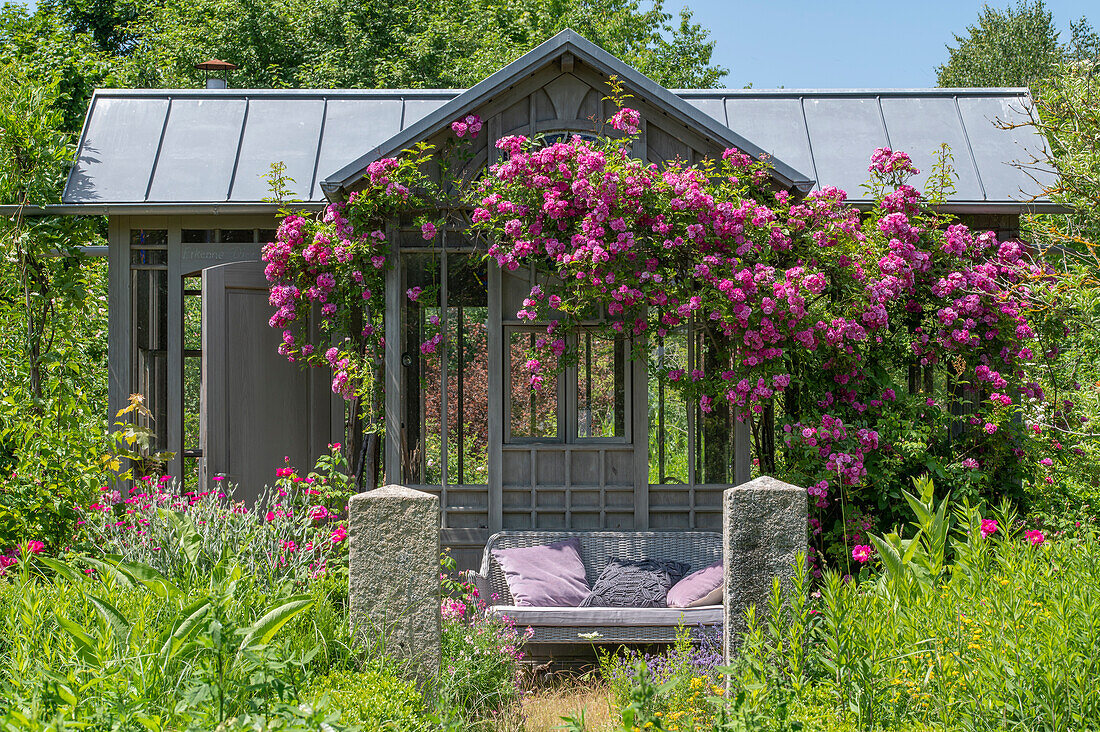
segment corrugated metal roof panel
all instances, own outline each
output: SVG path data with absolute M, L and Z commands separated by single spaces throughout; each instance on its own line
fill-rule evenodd
M 294 180 L 287 185 L 295 198 L 308 199 L 316 161 L 316 150 L 325 111 L 324 99 L 276 99 L 256 98 L 249 101 L 248 118 L 245 124 L 234 177 L 228 198 L 235 201 L 262 200 L 270 195 L 270 183 L 262 177 L 267 174 L 272 163 L 281 162 L 286 165 L 285 175 Z
M 754 156 L 764 153 L 755 144 L 704 113 L 571 29 L 565 29 L 445 104 L 441 108 L 412 124 L 407 121 L 403 130 L 385 143 L 381 149 L 365 153 L 324 180 L 321 187 L 334 199 L 349 192 L 359 184 L 368 165 L 383 155 L 395 154 L 449 124 L 454 118 L 472 111 L 492 97 L 542 69 L 555 68 L 564 53 L 570 53 L 575 61 L 590 67 L 605 78 L 617 77 L 630 93 L 643 99 L 661 112 L 672 116 L 723 147 L 735 146 Z M 808 191 L 814 182 L 777 156 L 772 161 L 770 176 L 785 187 Z
M 146 200 L 153 202 L 180 200 L 227 200 L 232 176 L 243 131 L 247 100 L 239 98 L 181 99 L 172 100 Z

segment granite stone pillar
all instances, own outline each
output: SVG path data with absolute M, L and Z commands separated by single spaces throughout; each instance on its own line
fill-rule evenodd
M 807 494 L 805 489 L 763 475 L 745 484 L 727 489 L 723 495 L 723 529 L 724 601 L 725 606 L 724 635 L 725 656 L 728 663 L 739 642 L 740 635 L 745 629 L 744 614 L 749 605 L 756 605 L 757 617 L 765 610 L 775 577 L 779 577 L 784 586 L 789 589 L 797 554 L 807 552 Z
M 421 678 L 428 679 L 438 674 L 441 659 L 440 572 L 440 502 L 437 496 L 396 485 L 389 485 L 352 496 L 349 502 L 349 599 L 352 628 L 366 645 L 382 643 L 387 655 L 410 661 Z

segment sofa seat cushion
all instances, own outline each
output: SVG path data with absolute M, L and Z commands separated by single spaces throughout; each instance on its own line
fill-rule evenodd
M 637 608 L 615 607 L 523 607 L 507 605 L 500 605 L 489 608 L 493 613 L 512 619 L 517 627 L 538 626 L 565 627 L 636 626 L 691 626 L 701 624 L 715 624 L 723 621 L 724 607 L 720 605 L 686 608 Z

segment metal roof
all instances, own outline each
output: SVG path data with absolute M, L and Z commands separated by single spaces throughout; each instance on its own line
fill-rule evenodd
M 769 90 L 675 90 L 676 94 L 800 169 L 808 170 L 820 184 L 839 186 L 855 201 L 865 200 L 869 157 L 876 148 L 885 146 L 908 153 L 921 173 L 913 184 L 920 189 L 928 178 L 942 142 L 950 146 L 957 178 L 955 195 L 948 199 L 955 210 L 1061 209 L 1045 198 L 1036 198 L 1056 180 L 1053 173 L 1019 169 L 1012 164 L 1045 157 L 1046 141 L 1030 126 L 1005 129 L 1000 125 L 1027 124 L 1032 103 L 1027 88 L 939 88 L 931 89 Z
M 322 182 L 322 187 L 332 200 L 346 193 L 365 173 L 368 164 L 382 157 L 395 154 L 443 127 L 462 115 L 474 111 L 477 106 L 548 65 L 556 63 L 566 52 L 608 77 L 616 76 L 633 95 L 642 97 L 666 114 L 674 115 L 707 137 L 716 140 L 722 148 L 735 147 L 755 157 L 764 152 L 756 143 L 732 130 L 712 115 L 702 113 L 696 108 L 571 29 L 566 29 L 459 95 L 423 118 L 412 123 L 374 150 L 370 150 Z M 777 153 L 772 160 L 772 175 L 785 187 L 809 191 L 814 181 L 805 172 L 789 165 Z
M 262 177 L 274 161 L 284 161 L 295 197 L 315 203 L 325 200 L 320 182 L 330 176 L 336 184 L 362 160 L 363 151 L 379 151 L 404 130 L 413 139 L 428 127 L 424 120 L 437 111 L 446 118 L 462 90 L 187 90 L 98 90 L 93 97 L 60 208 L 96 212 L 126 210 L 130 212 L 267 210 L 267 183 Z M 862 199 L 870 152 L 884 145 L 909 152 L 922 172 L 917 184 L 922 183 L 941 141 L 951 146 L 959 179 L 952 209 L 991 212 L 1057 208 L 1045 199 L 1027 203 L 1042 187 L 1011 162 L 1028 160 L 1045 145 L 1032 128 L 998 129 L 994 121 L 1024 122 L 1030 101 L 1025 89 L 751 90 L 682 90 L 664 93 L 691 104 L 691 113 L 714 130 L 731 129 L 783 162 L 794 177 L 800 170 L 824 184 L 842 187 L 854 201 Z

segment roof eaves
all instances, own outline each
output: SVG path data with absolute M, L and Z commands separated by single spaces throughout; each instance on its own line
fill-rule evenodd
M 263 89 L 241 88 L 215 89 L 195 88 L 173 89 L 135 89 L 101 88 L 93 91 L 93 97 L 160 98 L 201 98 L 218 99 L 267 97 L 274 98 L 329 98 L 350 97 L 357 98 L 448 98 L 463 93 L 464 89 Z
M 460 114 L 478 100 L 490 97 L 513 83 L 515 79 L 533 67 L 540 67 L 567 50 L 572 51 L 583 61 L 602 71 L 619 76 L 629 85 L 679 114 L 703 132 L 728 145 L 734 146 L 755 157 L 765 152 L 717 121 L 572 30 L 568 28 L 451 100 L 432 113 L 414 123 L 381 145 L 327 177 L 320 185 L 329 199 L 340 197 L 360 178 L 369 163 L 406 147 Z M 815 182 L 782 161 L 772 158 L 773 174 L 784 185 L 806 192 Z
M 770 89 L 675 89 L 669 91 L 684 98 L 745 97 L 877 97 L 952 97 L 956 96 L 977 97 L 1030 97 L 1030 91 L 1025 87 L 980 87 L 938 88 L 873 88 L 801 89 L 786 88 Z
M 23 214 L 30 216 L 77 215 L 99 216 L 104 215 L 131 215 L 136 213 L 154 215 L 215 214 L 252 214 L 275 213 L 284 208 L 299 210 L 318 211 L 328 205 L 327 201 L 290 202 L 283 204 L 266 201 L 249 202 L 227 201 L 183 201 L 179 202 L 149 202 L 56 204 L 43 206 L 23 207 Z M 5 216 L 15 215 L 20 206 L 0 205 L 0 215 Z

